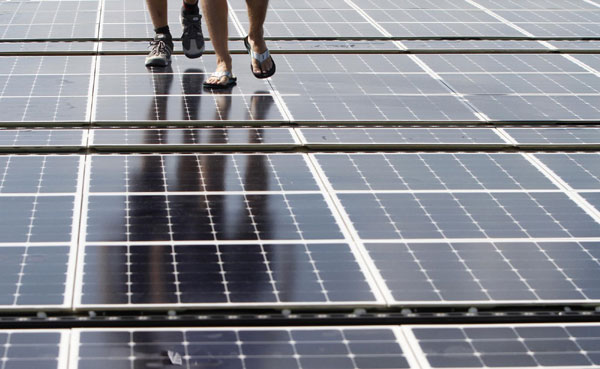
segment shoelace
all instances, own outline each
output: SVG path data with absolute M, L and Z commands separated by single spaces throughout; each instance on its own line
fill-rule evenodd
M 189 18 L 185 25 L 184 32 L 185 33 L 189 33 L 190 29 L 191 30 L 194 32 L 191 34 L 196 34 L 201 32 L 201 26 L 199 21 L 197 22 L 193 21 L 189 21 Z M 198 15 L 194 15 L 194 17 L 199 17 Z
M 154 55 L 159 55 L 162 53 L 167 53 L 167 47 L 166 43 L 162 40 L 154 40 L 149 42 L 149 49 L 151 49 L 151 53 Z

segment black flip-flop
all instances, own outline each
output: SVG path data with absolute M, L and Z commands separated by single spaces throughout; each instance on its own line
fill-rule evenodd
M 264 52 L 259 54 L 254 52 L 251 47 L 248 40 L 248 35 L 244 39 L 244 44 L 246 48 L 252 59 L 257 60 L 260 66 L 265 61 L 271 57 L 272 62 L 272 66 L 270 70 L 266 72 L 262 73 L 255 73 L 252 64 L 250 65 L 253 75 L 257 78 L 261 79 L 268 78 L 274 75 L 276 71 L 276 66 L 274 61 L 272 58 L 268 49 Z
M 237 81 L 237 78 L 233 76 L 231 72 L 229 71 L 220 71 L 218 72 L 214 72 L 209 78 L 210 80 L 210 77 L 215 77 L 219 79 L 224 76 L 228 77 L 227 83 L 223 84 L 219 83 L 208 83 L 207 81 L 203 82 L 203 87 L 209 89 L 227 89 L 232 87 L 236 85 Z

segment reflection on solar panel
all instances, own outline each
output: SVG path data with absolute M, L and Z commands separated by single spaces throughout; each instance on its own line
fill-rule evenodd
M 192 150 L 222 148 L 226 149 L 233 148 L 259 149 L 264 150 L 268 148 L 274 149 L 289 148 L 299 145 L 292 130 L 288 128 L 205 128 L 203 129 L 98 129 L 93 131 L 90 144 L 95 149 L 140 150 L 146 148 L 153 150 L 167 150 L 171 149 L 184 150 Z
M 167 329 L 149 329 L 127 330 L 122 329 L 86 330 L 74 330 L 74 353 L 70 366 L 82 369 L 107 367 L 118 368 L 167 366 L 202 367 L 208 366 L 220 369 L 255 369 L 346 368 L 350 369 L 365 368 L 417 368 L 416 364 L 403 338 L 394 327 L 380 326 L 352 328 L 335 326 L 324 328 L 315 327 L 303 328 L 276 328 L 188 329 L 183 330 Z M 173 363 L 180 360 L 180 364 Z
M 598 318 L 600 301 L 600 46 L 600 2 L 591 0 L 271 0 L 264 31 L 278 68 L 274 78 L 256 80 L 248 70 L 249 59 L 241 38 L 249 32 L 246 0 L 228 0 L 229 45 L 238 86 L 218 92 L 201 87 L 218 65 L 208 39 L 206 56 L 191 60 L 181 54 L 180 2 L 168 1 L 168 18 L 175 41 L 175 56 L 168 68 L 145 68 L 144 61 L 153 27 L 145 0 L 0 0 L 0 197 L 0 327 L 81 327 L 72 331 L 0 331 L 0 368 L 145 369 L 172 367 L 230 369 L 371 369 L 457 367 L 600 367 L 598 324 L 474 325 L 475 322 L 506 323 Z M 466 325 L 387 326 L 391 322 L 441 323 Z M 130 328 L 88 329 L 97 326 L 124 327 Z
M 412 326 L 403 328 L 422 368 L 506 367 L 567 367 L 590 368 L 600 366 L 600 352 L 598 348 L 600 341 L 600 327 L 596 324 L 560 324 L 524 325 L 509 325 L 433 326 Z

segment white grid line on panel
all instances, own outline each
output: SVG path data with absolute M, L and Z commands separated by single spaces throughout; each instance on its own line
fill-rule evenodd
M 488 328 L 507 328 L 513 330 L 519 328 L 562 328 L 564 329 L 572 327 L 597 327 L 599 323 L 538 323 L 534 324 L 528 323 L 504 323 L 500 324 L 480 324 L 466 325 L 462 324 L 432 325 L 431 324 L 421 325 L 412 324 L 400 326 L 399 328 L 407 339 L 414 355 L 417 359 L 421 368 L 426 369 L 433 369 L 426 356 L 425 352 L 421 348 L 419 339 L 415 335 L 412 329 L 438 329 L 443 328 L 464 330 L 465 329 Z M 558 369 L 587 368 L 596 367 L 591 363 L 587 365 L 565 366 L 556 365 L 551 367 Z M 580 346 L 574 336 L 570 335 L 564 339 L 568 340 L 581 349 L 579 353 L 588 354 Z M 461 340 L 470 344 L 473 339 L 465 338 Z M 531 338 L 534 339 L 552 340 L 552 336 L 542 338 Z M 473 347 L 473 356 L 478 357 L 476 348 Z M 565 352 L 558 352 L 548 351 L 548 353 L 561 354 L 565 354 Z M 512 339 L 516 341 L 523 341 L 522 337 Z M 527 354 L 533 356 L 535 352 L 527 352 Z M 483 364 L 480 367 L 488 367 Z M 537 367 L 547 366 L 547 365 L 540 365 Z M 505 356 L 511 352 L 506 352 Z M 540 351 L 538 354 L 545 353 Z M 518 366 L 509 366 L 513 368 Z M 491 351 L 489 354 L 494 355 Z M 490 341 L 493 339 L 485 339 Z M 497 339 L 501 342 L 503 340 Z
M 585 2 L 589 4 L 597 7 L 600 8 L 600 4 L 597 3 L 593 1 L 589 0 L 582 0 Z
M 37 194 L 34 195 L 33 210 L 32 208 L 30 222 L 28 227 L 28 231 L 26 243 L 30 243 L 34 223 L 37 205 L 37 200 L 44 174 L 47 157 L 48 156 L 44 156 L 43 158 L 39 176 L 38 179 Z M 20 296 L 20 289 L 22 285 L 22 279 L 24 275 L 25 268 L 28 256 L 29 246 L 25 246 L 25 249 L 22 256 L 20 270 L 18 274 L 18 279 L 16 285 L 16 290 L 14 296 L 13 302 L 13 306 L 18 305 L 18 300 Z
M 230 3 L 231 2 L 227 2 L 229 16 L 237 31 L 239 36 L 242 36 L 247 34 L 242 24 Z
M 75 309 L 75 307 L 81 303 L 82 290 L 83 286 L 84 264 L 84 252 L 87 233 L 87 219 L 89 199 L 89 186 L 91 178 L 91 157 L 86 154 L 85 163 L 85 168 L 83 172 L 82 191 L 80 211 L 79 230 L 78 235 L 76 260 L 75 269 L 75 278 L 72 297 L 72 308 Z
M 378 301 L 383 301 L 389 304 L 391 295 L 387 289 L 385 283 L 364 247 L 360 242 L 360 238 L 349 217 L 328 180 L 325 174 L 313 154 L 308 154 L 306 159 L 314 173 L 315 178 L 325 197 L 330 209 L 331 209 L 342 231 L 352 248 L 356 259 L 361 266 L 361 269 L 367 278 L 373 293 Z
M 420 347 L 419 342 L 412 331 L 412 325 L 403 325 L 398 328 L 402 333 L 405 338 L 410 349 L 415 358 L 418 363 L 419 367 L 423 369 L 431 369 L 428 360 L 426 358 L 425 354 Z
M 81 226 L 82 222 L 84 196 L 87 168 L 87 162 L 90 158 L 86 155 L 80 157 L 78 172 L 77 187 L 77 192 L 75 197 L 74 204 L 72 231 L 72 236 L 67 270 L 65 300 L 69 304 L 71 309 L 74 305 L 74 300 L 79 258 L 81 238 Z
M 581 208 L 600 225 L 600 211 L 592 205 L 565 181 L 541 161 L 532 154 L 526 153 L 522 155 L 543 173 L 545 174 L 547 178 L 564 191 L 565 195 L 567 196 Z
M 173 236 L 174 233 L 173 228 L 171 212 L 170 203 L 167 190 L 168 186 L 167 183 L 168 183 L 165 164 L 165 156 L 160 157 L 161 172 L 163 184 L 165 191 L 164 195 L 165 201 L 166 216 L 168 221 L 167 225 L 170 242 L 171 250 L 171 257 L 173 270 L 175 290 L 175 294 L 177 299 L 177 303 L 180 304 L 181 302 L 181 296 L 178 266 L 178 262 L 176 256 L 175 247 L 172 242 L 174 241 Z

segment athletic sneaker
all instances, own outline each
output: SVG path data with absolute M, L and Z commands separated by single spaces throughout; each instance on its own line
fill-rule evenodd
M 168 66 L 171 62 L 171 55 L 173 51 L 173 43 L 171 39 L 168 35 L 162 34 L 156 34 L 154 38 L 150 43 L 150 52 L 145 60 L 145 65 L 148 66 L 160 67 L 164 67 Z
M 197 58 L 203 55 L 205 47 L 204 39 L 201 27 L 201 20 L 202 16 L 199 14 L 186 14 L 182 6 L 180 19 L 183 28 L 182 41 L 184 54 L 189 58 Z

